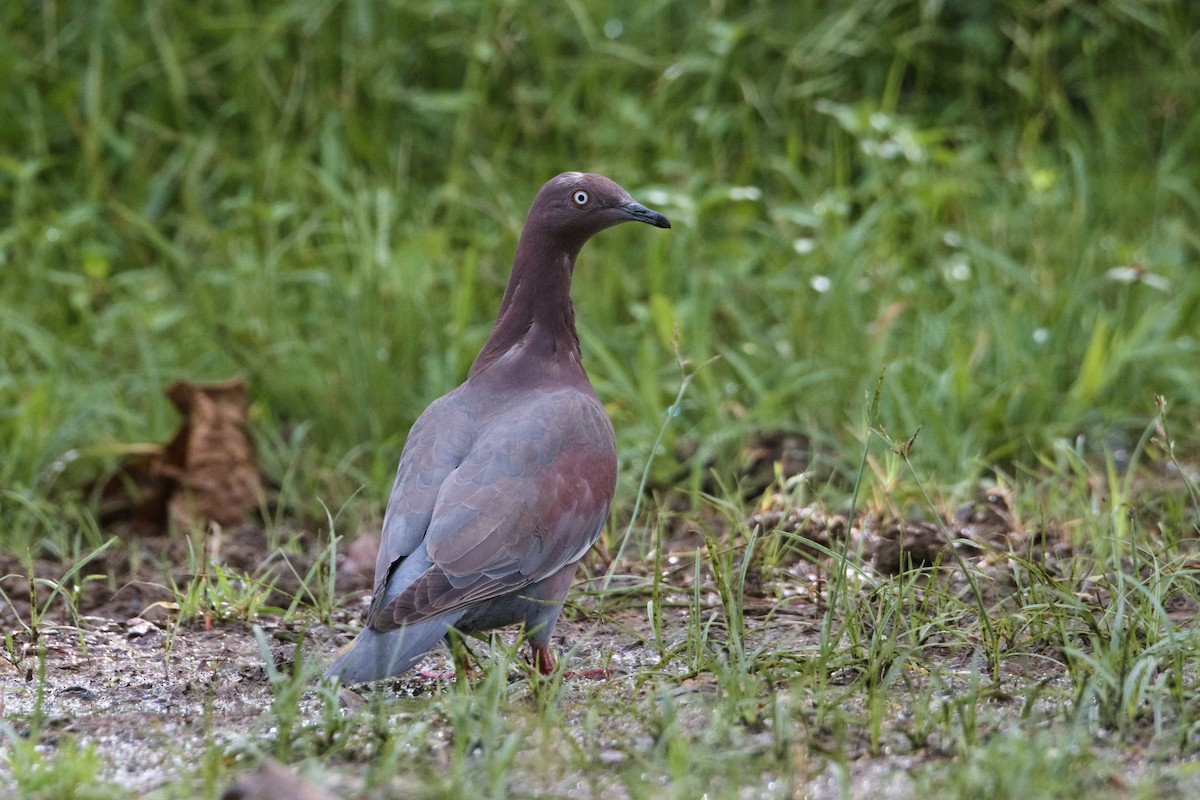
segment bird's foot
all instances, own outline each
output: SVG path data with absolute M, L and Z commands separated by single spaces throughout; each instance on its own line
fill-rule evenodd
M 598 668 L 578 671 L 569 671 L 563 674 L 564 680 L 587 679 L 592 680 L 605 679 L 615 677 L 623 673 L 622 671 L 611 668 Z
M 532 646 L 532 665 L 543 677 L 552 674 L 556 666 L 554 656 L 548 647 Z M 579 671 L 568 671 L 563 674 L 564 680 L 583 679 L 603 679 L 613 677 L 621 673 L 617 670 L 610 668 L 599 668 Z

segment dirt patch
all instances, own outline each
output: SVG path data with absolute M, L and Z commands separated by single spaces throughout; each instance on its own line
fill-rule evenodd
M 35 713 L 41 714 L 41 744 L 53 749 L 64 735 L 96 745 L 107 764 L 102 776 L 140 794 L 189 776 L 213 739 L 230 755 L 261 753 L 262 743 L 274 739 L 274 718 L 265 713 L 275 698 L 261 645 L 250 625 L 225 622 L 211 629 L 161 627 L 140 618 L 121 621 L 86 616 L 75 626 L 46 625 L 35 646 L 44 652 L 44 661 L 31 651 L 20 664 L 0 664 L 3 677 L 2 711 L 20 736 L 27 734 Z M 561 625 L 554 645 L 570 655 L 571 668 L 607 667 L 614 670 L 613 685 L 631 684 L 633 674 L 657 660 L 654 649 L 628 641 L 627 633 L 636 618 L 623 615 L 619 624 L 600 625 L 569 619 Z M 301 639 L 303 658 L 325 663 L 347 636 L 328 626 L 283 624 L 268 618 L 259 621 L 273 665 L 290 671 Z M 361 689 L 367 695 L 383 693 L 395 698 L 421 698 L 443 690 L 445 683 L 428 674 L 453 674 L 448 651 L 436 649 L 407 676 Z M 320 717 L 320 700 L 310 691 L 299 702 L 301 720 Z M 524 681 L 526 676 L 514 672 L 511 680 Z
M 573 671 L 611 669 L 610 678 L 565 686 L 558 708 L 568 745 L 604 769 L 638 773 L 662 744 L 665 724 L 701 740 L 712 726 L 714 702 L 745 692 L 732 741 L 721 745 L 746 754 L 769 753 L 790 765 L 788 774 L 764 771 L 745 786 L 740 796 L 787 796 L 801 786 L 810 797 L 909 796 L 919 766 L 956 756 L 957 742 L 914 723 L 912 703 L 925 704 L 916 715 L 956 714 L 958 698 L 989 684 L 984 712 L 1001 721 L 1059 714 L 1072 693 L 1060 654 L 1031 647 L 1004 656 L 997 674 L 989 674 L 984 652 L 952 620 L 925 633 L 919 653 L 937 667 L 936 685 L 922 662 L 893 664 L 862 641 L 840 639 L 823 685 L 846 688 L 841 710 L 856 720 L 880 719 L 879 725 L 832 726 L 793 684 L 819 653 L 838 556 L 849 554 L 846 576 L 863 598 L 855 613 L 870 612 L 873 592 L 888 591 L 890 577 L 913 574 L 921 588 L 965 598 L 963 608 L 1002 607 L 1035 569 L 1054 576 L 1080 555 L 1058 524 L 1031 529 L 1019 521 L 1007 492 L 991 489 L 944 518 L 902 518 L 883 509 L 850 517 L 768 496 L 734 532 L 715 517 L 676 517 L 661 552 L 622 563 L 604 592 L 601 578 L 581 581 L 553 642 Z M 364 536 L 344 548 L 333 611 L 324 618 L 303 601 L 289 615 L 278 611 L 303 598 L 321 550 L 302 532 L 283 543 L 253 525 L 211 530 L 201 541 L 164 537 L 123 541 L 81 565 L 0 557 L 1 622 L 9 637 L 0 670 L 2 713 L 18 736 L 37 730 L 48 751 L 64 737 L 95 745 L 104 760 L 102 776 L 138 794 L 196 779 L 198 764 L 220 752 L 224 775 L 258 763 L 280 734 L 272 709 L 281 689 L 270 680 L 311 663 L 296 702 L 297 726 L 320 726 L 330 713 L 310 681 L 361 623 L 373 568 L 373 541 Z M 390 706 L 416 699 L 436 707 L 414 746 L 433 770 L 450 762 L 462 724 L 440 698 L 447 683 L 420 674 L 450 672 L 449 654 L 439 648 L 401 679 L 376 683 L 362 691 L 368 702 Z M 514 755 L 512 794 L 626 796 L 626 790 L 546 767 L 536 747 Z M 319 776 L 320 788 L 344 796 L 357 795 L 376 746 L 368 740 L 342 749 Z M 259 590 L 260 609 L 242 623 L 220 593 L 199 594 L 190 619 L 179 621 L 181 592 L 221 578 Z M 748 657 L 744 686 L 729 686 L 714 672 L 690 668 L 687 652 L 699 646 L 723 658 Z M 872 709 L 869 694 L 850 690 L 898 668 L 900 674 L 883 713 Z M 1198 611 L 1194 592 L 1175 592 L 1163 601 L 1173 623 L 1187 626 Z M 506 705 L 530 715 L 537 702 L 524 674 L 514 669 Z M 786 701 L 799 732 L 782 746 L 772 703 Z M 1107 753 L 1136 779 L 1146 767 L 1137 753 L 1114 747 Z M 402 707 L 392 729 L 411 727 L 413 714 Z M 1109 600 L 1093 585 L 1088 601 L 1100 610 Z M 869 633 L 897 623 L 867 619 L 861 628 Z M 593 555 L 593 575 L 603 575 L 604 561 Z M 399 777 L 389 793 L 409 794 Z

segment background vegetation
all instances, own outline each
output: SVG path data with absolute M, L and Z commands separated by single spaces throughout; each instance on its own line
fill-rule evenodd
M 1200 6 L 1187 0 L 859 0 L 566 2 L 549 7 L 512 0 L 291 0 L 280 3 L 28 0 L 0 4 L 0 394 L 0 549 L 30 557 L 104 542 L 82 487 L 137 442 L 166 440 L 178 420 L 161 392 L 170 381 L 248 375 L 256 434 L 286 517 L 324 521 L 323 505 L 344 514 L 343 533 L 378 516 L 409 424 L 431 399 L 458 384 L 490 329 L 526 208 L 542 182 L 567 168 L 606 173 L 675 223 L 663 236 L 623 226 L 586 247 L 574 285 L 587 366 L 617 428 L 622 467 L 618 517 L 627 518 L 644 468 L 657 488 L 727 485 L 754 433 L 781 429 L 807 435 L 834 478 L 825 489 L 836 504 L 848 494 L 868 440 L 868 400 L 885 370 L 875 426 L 904 441 L 919 429 L 910 464 L 938 502 L 964 499 L 983 477 L 1036 481 L 1071 472 L 1062 453 L 1119 461 L 1147 436 L 1163 395 L 1182 462 L 1195 464 L 1200 416 L 1200 165 Z M 1073 515 L 1039 493 L 1020 500 L 1029 515 Z
M 674 349 L 694 363 L 721 356 L 700 374 L 674 428 L 726 463 L 749 431 L 787 427 L 824 439 L 837 460 L 857 451 L 865 394 L 888 368 L 881 423 L 904 437 L 923 426 L 915 461 L 944 481 L 967 481 L 998 463 L 1028 463 L 1053 440 L 1084 435 L 1097 442 L 1141 428 L 1162 393 L 1185 424 L 1196 420 L 1200 283 L 1194 279 L 1200 192 L 1191 146 L 1199 134 L 1196 15 L 1186 2 L 846 3 L 616 3 L 602 10 L 574 2 L 553 13 L 517 2 L 439 3 L 11 3 L 3 11 L 0 210 L 3 485 L 34 501 L 62 488 L 64 456 L 92 459 L 115 443 L 163 439 L 175 418 L 160 391 L 171 379 L 249 375 L 258 426 L 280 468 L 295 458 L 302 488 L 288 502 L 338 504 L 360 484 L 373 508 L 385 491 L 408 425 L 430 399 L 458 383 L 489 330 L 527 204 L 546 177 L 573 168 L 607 172 L 677 222 L 672 235 L 616 231 L 587 249 L 575 287 L 590 369 L 618 427 L 627 473 L 638 471 L 681 378 Z

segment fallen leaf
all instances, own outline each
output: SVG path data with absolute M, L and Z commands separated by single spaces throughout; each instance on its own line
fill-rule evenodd
M 99 519 L 104 526 L 125 523 L 138 535 L 158 535 L 166 532 L 169 520 L 188 529 L 207 528 L 213 523 L 230 528 L 244 524 L 263 499 L 265 483 L 256 463 L 256 450 L 247 421 L 248 403 L 244 378 L 238 376 L 222 382 L 202 384 L 182 380 L 170 385 L 165 394 L 185 418 L 173 438 L 165 445 L 148 444 L 122 445 L 119 450 L 125 455 L 116 472 L 87 489 L 97 498 Z
M 247 399 L 244 378 L 238 376 L 223 383 L 197 384 L 180 380 L 167 389 L 166 394 L 184 416 L 184 422 L 174 438 L 166 447 L 156 471 L 176 481 L 168 503 L 170 516 L 176 523 L 188 527 L 199 527 L 211 521 L 227 527 L 245 523 L 250 512 L 258 506 L 263 492 L 263 480 L 256 464 L 256 452 L 247 421 Z

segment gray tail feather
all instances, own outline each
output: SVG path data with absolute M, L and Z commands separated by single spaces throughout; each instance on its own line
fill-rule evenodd
M 458 617 L 453 615 L 419 623 L 382 633 L 370 628 L 362 630 L 346 651 L 337 657 L 325 673 L 326 678 L 338 676 L 344 684 L 361 683 L 395 676 L 407 671 L 441 640 Z

